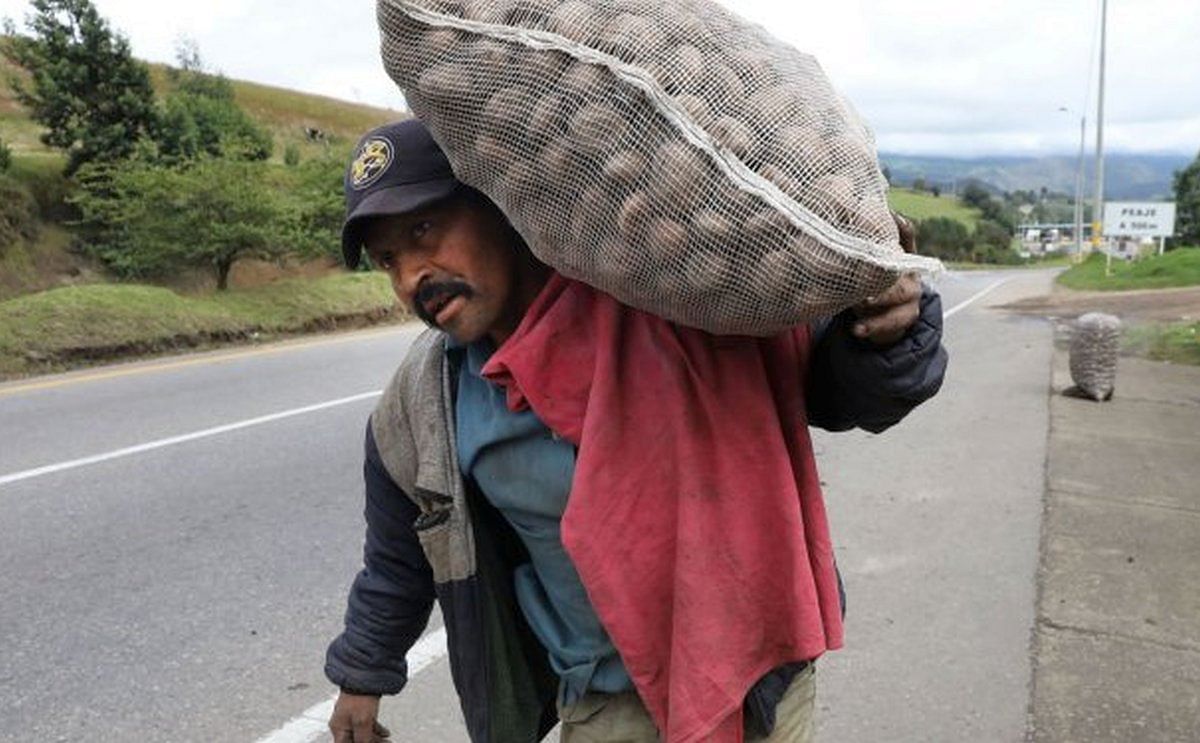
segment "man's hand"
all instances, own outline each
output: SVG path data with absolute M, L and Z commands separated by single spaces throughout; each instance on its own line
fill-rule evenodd
M 879 346 L 887 346 L 899 341 L 920 316 L 921 282 L 915 274 L 905 274 L 891 287 L 880 295 L 870 298 L 853 309 L 858 318 L 853 325 L 852 331 L 855 337 L 869 341 Z M 898 214 L 892 213 L 899 231 L 901 245 L 905 252 L 916 253 L 915 229 L 908 219 Z
M 334 743 L 382 743 L 390 738 L 390 731 L 377 721 L 380 702 L 380 696 L 352 694 L 342 690 L 337 700 L 329 724 Z

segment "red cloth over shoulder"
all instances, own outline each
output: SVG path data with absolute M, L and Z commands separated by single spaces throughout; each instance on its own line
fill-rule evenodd
M 511 409 L 531 408 L 547 426 L 579 447 L 576 472 L 562 530 L 563 542 L 640 695 L 669 743 L 742 741 L 743 698 L 760 677 L 783 663 L 813 658 L 842 645 L 843 632 L 831 540 L 805 415 L 803 391 L 810 341 L 807 326 L 768 339 L 712 336 L 625 306 L 589 286 L 554 275 L 511 338 L 496 351 L 483 373 L 505 387 Z

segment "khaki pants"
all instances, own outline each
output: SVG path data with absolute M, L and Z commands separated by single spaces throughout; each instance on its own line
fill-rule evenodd
M 657 743 L 660 739 L 652 719 L 634 691 L 618 694 L 589 694 L 574 704 L 560 708 L 559 713 L 563 723 L 560 740 L 564 743 Z M 776 708 L 776 726 L 769 737 L 748 739 L 759 743 L 812 743 L 815 739 L 815 665 L 810 665 L 795 678 Z

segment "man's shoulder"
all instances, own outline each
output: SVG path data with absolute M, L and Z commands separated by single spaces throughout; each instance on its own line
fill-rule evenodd
M 427 330 L 414 341 L 371 416 L 371 433 L 382 463 L 399 488 L 411 493 L 417 482 L 421 451 L 435 451 L 444 437 L 437 434 L 445 416 L 443 375 L 446 335 L 438 331 Z
M 441 388 L 441 370 L 444 362 L 447 336 L 444 332 L 433 329 L 427 329 L 414 340 L 387 387 L 380 402 L 380 407 L 395 405 L 416 404 L 422 395 Z

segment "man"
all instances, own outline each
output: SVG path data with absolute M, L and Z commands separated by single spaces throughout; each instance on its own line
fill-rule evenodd
M 841 597 L 807 428 L 884 430 L 938 390 L 945 367 L 939 298 L 912 277 L 840 317 L 769 339 L 723 338 L 673 325 L 560 276 L 534 257 L 498 207 L 456 180 L 445 156 L 420 123 L 406 120 L 366 135 L 347 173 L 344 252 L 355 266 L 364 247 L 374 266 L 388 273 L 397 296 L 432 328 L 417 340 L 370 420 L 366 438 L 367 534 L 363 569 L 351 587 L 345 632 L 328 648 L 326 674 L 342 690 L 329 725 L 337 743 L 380 741 L 389 735 L 377 721 L 380 695 L 399 693 L 407 681 L 405 655 L 424 630 L 435 600 L 439 602 L 449 641 L 451 669 L 472 741 L 515 743 L 539 740 L 561 720 L 566 741 L 811 740 L 815 692 L 813 660 L 841 644 Z

